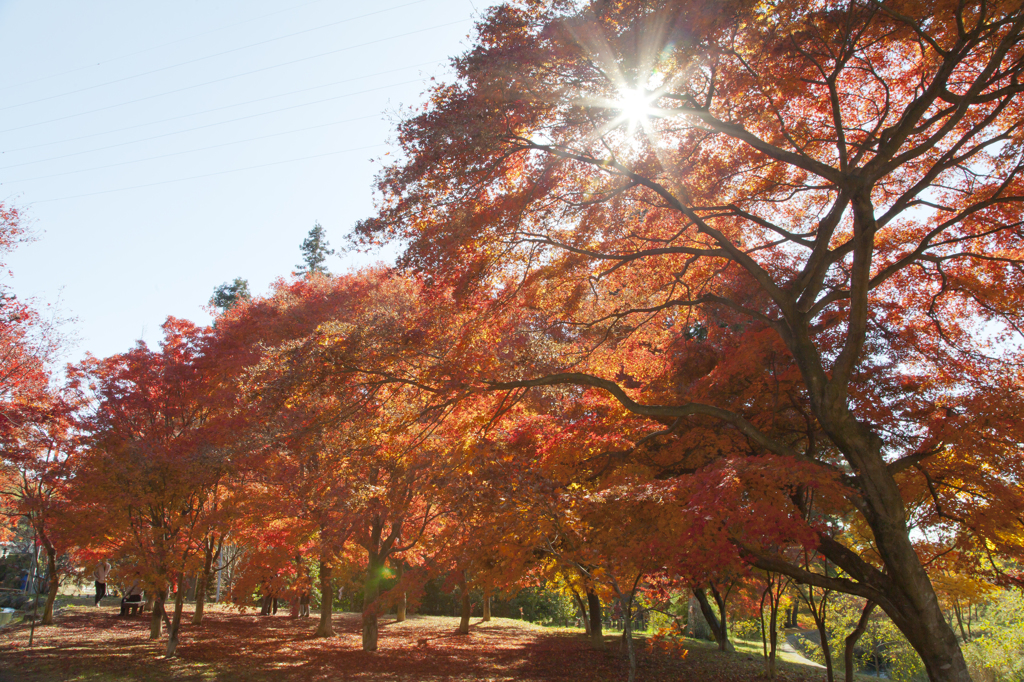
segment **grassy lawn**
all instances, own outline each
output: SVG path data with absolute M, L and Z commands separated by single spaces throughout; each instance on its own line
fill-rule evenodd
M 200 681 L 359 680 L 455 681 L 460 680 L 514 680 L 545 681 L 564 680 L 625 681 L 627 667 L 619 650 L 619 636 L 607 636 L 605 651 L 594 651 L 580 630 L 540 627 L 519 620 L 495 619 L 486 624 L 474 619 L 469 637 L 455 634 L 458 618 L 415 616 L 402 624 L 385 617 L 381 622 L 379 652 L 361 652 L 359 614 L 344 613 L 335 616 L 336 637 L 322 640 L 311 637 L 317 618 L 261 617 L 213 606 L 201 627 L 191 626 L 186 617 L 176 659 L 163 658 L 164 642 L 148 640 L 149 618 L 119 618 L 116 607 L 69 606 L 58 615 L 58 625 L 36 629 L 35 647 L 28 648 L 28 627 L 21 625 L 0 631 L 0 682 L 38 682 L 56 680 L 83 682 L 142 680 L 148 682 L 176 680 Z M 736 654 L 725 654 L 701 642 L 687 641 L 685 658 L 648 652 L 644 638 L 638 638 L 639 681 L 698 680 L 705 682 L 756 680 L 764 674 L 759 645 L 742 642 Z M 781 678 L 789 682 L 811 682 L 825 679 L 821 669 L 784 661 L 780 665 Z

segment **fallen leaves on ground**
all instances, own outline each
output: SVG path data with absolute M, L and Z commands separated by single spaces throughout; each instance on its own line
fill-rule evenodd
M 201 626 L 191 626 L 186 616 L 176 659 L 163 658 L 165 640 L 149 641 L 149 617 L 120 618 L 112 608 L 71 607 L 60 614 L 57 625 L 37 628 L 33 648 L 28 648 L 28 627 L 21 626 L 0 632 L 0 682 L 143 680 L 148 682 L 216 680 L 220 682 L 249 681 L 382 680 L 393 681 L 522 680 L 540 682 L 568 680 L 619 682 L 626 679 L 627 668 L 618 637 L 608 636 L 604 652 L 592 649 L 587 638 L 578 630 L 544 628 L 521 621 L 498 618 L 486 623 L 474 621 L 469 636 L 457 635 L 458 618 L 414 616 L 403 623 L 382 619 L 377 653 L 362 652 L 359 614 L 336 614 L 333 623 L 337 636 L 328 639 L 312 637 L 318 619 L 296 619 L 281 615 L 265 617 L 218 608 L 209 609 Z M 763 663 L 753 656 L 722 653 L 695 643 L 684 658 L 649 652 L 642 640 L 637 642 L 640 682 L 699 679 L 703 682 L 742 682 L 763 677 Z M 824 677 L 820 670 L 798 665 L 779 664 L 783 682 L 816 682 Z

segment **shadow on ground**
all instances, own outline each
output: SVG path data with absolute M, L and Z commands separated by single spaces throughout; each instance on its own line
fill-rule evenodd
M 458 619 L 425 616 L 398 623 L 388 619 L 381 620 L 379 650 L 371 653 L 361 651 L 359 614 L 337 614 L 333 622 L 337 636 L 327 639 L 311 637 L 318 620 L 290 618 L 282 615 L 267 617 L 212 609 L 200 627 L 190 625 L 188 611 L 176 659 L 164 659 L 164 641 L 149 641 L 149 617 L 120 618 L 114 608 L 71 607 L 62 613 L 56 626 L 36 629 L 35 646 L 29 650 L 27 626 L 0 632 L 1 682 L 141 680 L 156 682 L 167 680 L 207 681 L 352 680 L 440 681 L 445 680 L 521 680 L 543 682 L 558 680 L 626 680 L 626 669 L 615 638 L 609 637 L 606 651 L 593 651 L 585 637 L 573 631 L 549 630 L 520 621 L 499 619 L 473 625 L 469 637 L 455 634 Z M 684 660 L 644 652 L 640 641 L 640 680 L 702 679 L 708 682 L 751 680 L 762 670 L 760 660 L 696 648 Z M 784 666 L 784 679 L 795 681 L 822 679 L 816 671 Z

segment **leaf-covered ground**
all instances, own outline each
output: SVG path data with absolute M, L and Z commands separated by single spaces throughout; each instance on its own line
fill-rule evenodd
M 293 619 L 283 615 L 265 617 L 212 608 L 201 627 L 185 624 L 176 659 L 163 658 L 164 642 L 149 641 L 149 618 L 120 618 L 112 608 L 69 607 L 60 613 L 56 626 L 36 628 L 34 647 L 28 648 L 28 627 L 22 626 L 0 630 L 0 682 L 142 680 L 155 682 L 167 680 L 269 681 L 306 680 L 401 680 L 405 681 L 506 680 L 550 681 L 572 680 L 625 681 L 626 669 L 617 637 L 607 637 L 607 651 L 594 651 L 578 630 L 550 629 L 515 620 L 495 619 L 486 624 L 474 619 L 469 637 L 456 635 L 457 618 L 415 616 L 403 623 L 382 619 L 378 653 L 361 652 L 359 614 L 337 614 L 333 623 L 339 636 L 329 639 L 312 638 L 317 619 Z M 742 681 L 763 678 L 763 661 L 747 653 L 725 654 L 693 642 L 684 658 L 646 651 L 644 640 L 638 638 L 639 680 L 652 682 L 665 680 Z M 823 680 L 822 670 L 789 663 L 780 663 L 781 679 L 791 682 Z

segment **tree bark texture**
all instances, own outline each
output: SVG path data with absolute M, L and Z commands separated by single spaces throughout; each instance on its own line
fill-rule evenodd
M 332 578 L 332 566 L 322 558 L 320 562 L 320 579 L 321 599 L 320 618 L 318 627 L 314 634 L 314 637 L 331 637 L 335 634 L 332 627 L 333 604 L 334 596 Z
M 178 579 L 178 588 L 176 592 L 173 618 L 168 626 L 169 636 L 166 652 L 167 657 L 174 657 L 179 638 L 182 612 L 187 589 L 185 582 L 185 577 L 182 573 Z
M 154 598 L 152 607 L 150 639 L 155 641 L 161 637 L 164 617 L 164 606 L 167 595 L 167 588 L 156 591 Z
M 378 605 L 381 574 L 385 564 L 378 555 L 371 552 L 369 556 L 366 579 L 364 585 L 364 593 L 362 619 L 362 649 L 367 652 L 376 651 L 378 647 Z
M 205 549 L 204 566 L 201 575 L 197 581 L 195 608 L 192 621 L 193 625 L 201 625 L 203 618 L 207 592 L 213 567 L 214 549 L 212 542 L 207 542 Z
M 708 641 L 715 641 L 715 637 L 708 621 L 704 613 L 703 608 L 694 591 L 691 595 L 688 606 L 687 625 L 687 634 L 691 637 Z
M 461 572 L 460 584 L 461 594 L 461 618 L 458 630 L 459 634 L 468 635 L 471 615 L 471 607 L 469 589 L 468 584 L 467 573 L 465 570 Z
M 47 574 L 49 577 L 49 582 L 46 600 L 41 621 L 41 625 L 48 625 L 53 623 L 53 610 L 59 587 L 56 564 L 56 550 L 51 545 L 47 544 L 45 546 L 47 558 Z
M 692 591 L 698 605 L 705 624 L 707 625 L 712 637 L 721 651 L 734 651 L 734 647 L 727 637 L 724 604 L 724 600 L 716 593 L 716 602 L 722 614 L 721 621 L 711 607 L 703 588 L 697 588 Z

